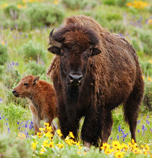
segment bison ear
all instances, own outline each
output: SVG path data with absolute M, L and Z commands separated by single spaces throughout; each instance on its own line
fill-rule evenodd
M 57 55 L 61 55 L 61 49 L 57 47 L 53 46 L 51 47 L 49 47 L 48 50 L 50 52 Z
M 39 76 L 36 76 L 33 81 L 33 84 L 34 86 L 39 79 Z
M 92 52 L 91 56 L 93 56 L 101 53 L 101 50 L 97 48 L 92 48 Z

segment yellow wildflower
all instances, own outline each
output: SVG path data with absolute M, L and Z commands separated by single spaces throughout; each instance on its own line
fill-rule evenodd
M 53 146 L 54 143 L 51 141 L 49 144 L 49 148 L 50 147 L 54 148 L 54 144 Z
M 50 126 L 49 123 L 44 122 L 44 125 L 48 127 Z
M 51 126 L 47 127 L 46 128 L 48 132 L 53 132 L 53 130 Z
M 54 4 L 58 4 L 59 3 L 58 0 L 54 0 Z
M 147 23 L 149 24 L 147 25 L 152 25 L 152 19 L 148 19 Z M 152 61 L 152 60 L 151 59 L 151 61 Z
M 8 4 L 6 3 L 1 5 L 1 9 L 2 9 L 8 6 Z
M 18 138 L 22 139 L 26 138 L 26 135 L 23 133 L 19 132 L 18 137 Z
M 45 148 L 42 148 L 40 152 L 40 154 L 43 154 L 45 152 Z
M 48 132 L 44 135 L 50 139 L 54 138 L 53 137 L 53 134 L 49 132 Z
M 150 151 L 150 147 L 146 144 L 145 149 L 146 151 Z
M 60 148 L 63 148 L 65 146 L 62 144 L 58 144 L 56 145 Z
M 24 5 L 27 1 L 28 0 L 23 0 Z
M 116 140 L 112 142 L 112 145 L 114 149 L 119 150 L 120 150 L 121 146 L 119 142 L 120 141 L 116 141 Z
M 37 132 L 37 135 L 40 139 L 42 136 L 40 132 Z
M 69 136 L 74 139 L 75 138 L 72 132 L 69 132 Z
M 150 81 L 151 83 L 152 79 L 152 78 L 148 77 L 148 81 Z
M 45 128 L 39 128 L 40 131 L 45 131 Z
M 152 65 L 152 60 L 150 60 L 149 61 Z
M 17 7 L 18 8 L 22 8 L 22 4 L 18 4 Z
M 124 144 L 123 142 L 122 147 L 126 152 L 129 148 L 126 144 Z
M 110 149 L 110 145 L 105 142 L 104 144 L 103 142 L 103 144 L 100 148 L 104 150 Z
M 147 155 L 148 154 L 146 150 L 144 148 L 142 153 L 145 155 Z
M 5 42 L 4 41 L 0 42 L 3 44 L 1 45 L 5 45 Z
M 132 150 L 134 154 L 140 154 L 142 151 L 138 148 L 134 148 L 136 149 Z
M 103 152 L 106 154 L 108 154 L 106 155 L 113 153 L 111 152 L 115 152 L 114 151 L 113 147 L 112 149 L 108 148 L 110 149 L 107 149 Z
M 59 136 L 60 137 L 62 137 L 64 135 L 62 134 L 60 128 L 59 130 L 58 128 L 57 133 Z
M 119 152 L 115 152 L 114 156 L 117 158 L 123 158 L 124 156 L 124 152 L 123 152 L 117 151 Z
M 125 5 L 128 7 L 132 7 L 138 9 L 143 9 L 149 6 L 149 4 L 147 2 L 139 1 L 136 0 L 132 2 L 129 2 Z
M 43 145 L 45 147 L 49 147 L 48 141 L 50 140 L 44 140 Z
M 37 146 L 37 142 L 33 143 L 35 142 L 32 142 L 31 147 L 34 151 L 35 150 Z
M 73 145 L 68 135 L 65 140 L 65 142 L 69 145 Z

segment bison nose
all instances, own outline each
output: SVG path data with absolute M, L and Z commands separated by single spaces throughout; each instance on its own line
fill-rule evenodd
M 14 90 L 11 92 L 14 94 L 17 92 Z
M 19 97 L 19 95 L 16 90 L 12 90 L 12 93 L 17 97 Z
M 72 84 L 79 85 L 80 84 L 83 77 L 83 75 L 79 74 L 69 74 L 70 83 Z

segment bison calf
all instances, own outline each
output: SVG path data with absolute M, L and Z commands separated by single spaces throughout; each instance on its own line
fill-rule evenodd
M 27 97 L 30 101 L 31 102 L 29 106 L 32 115 L 32 119 L 34 124 L 35 131 L 35 135 L 39 130 L 40 124 L 40 120 L 43 120 L 48 123 L 51 124 L 53 119 L 56 117 L 56 103 L 55 92 L 53 86 L 45 81 L 39 80 L 39 77 L 31 76 L 25 76 L 27 77 L 23 78 L 13 90 L 12 93 L 17 97 Z

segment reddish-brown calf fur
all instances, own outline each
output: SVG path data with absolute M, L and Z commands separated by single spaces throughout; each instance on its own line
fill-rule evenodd
M 57 30 L 54 34 L 49 34 L 53 39 L 59 43 L 61 43 L 61 47 L 57 47 L 50 42 L 53 46 L 48 49 L 48 50 L 56 55 L 51 64 L 47 73 L 51 74 L 56 92 L 59 112 L 59 121 L 62 132 L 64 136 L 68 135 L 68 131 L 72 131 L 76 137 L 79 125 L 79 121 L 82 116 L 86 116 L 82 128 L 82 139 L 85 145 L 89 147 L 92 144 L 97 145 L 100 138 L 102 143 L 107 141 L 110 134 L 113 122 L 111 112 L 115 108 L 121 104 L 123 104 L 124 110 L 124 116 L 129 125 L 132 139 L 136 140 L 135 134 L 138 114 L 139 106 L 143 96 L 144 84 L 141 70 L 135 50 L 130 43 L 123 38 L 115 34 L 109 32 L 104 29 L 93 19 L 86 16 L 80 15 L 66 18 L 63 26 Z M 76 85 L 72 85 L 74 79 L 70 77 L 80 78 Z
M 35 135 L 39 130 L 40 124 L 40 120 L 43 120 L 51 125 L 52 121 L 56 116 L 56 101 L 55 92 L 53 86 L 45 81 L 41 80 L 39 80 L 39 77 L 31 76 L 26 76 L 21 80 L 15 88 L 14 87 L 13 94 L 17 97 L 27 97 L 30 101 L 31 102 L 29 106 L 31 112 L 35 130 Z

